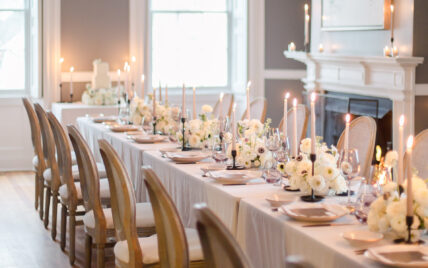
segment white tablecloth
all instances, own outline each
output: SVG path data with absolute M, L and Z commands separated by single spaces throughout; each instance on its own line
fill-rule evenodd
M 116 105 L 111 106 L 99 105 L 86 105 L 79 102 L 73 103 L 53 103 L 51 109 L 53 113 L 63 125 L 76 124 L 76 118 L 84 116 L 87 114 L 94 114 L 115 115 L 119 114 L 118 113 L 118 109 Z

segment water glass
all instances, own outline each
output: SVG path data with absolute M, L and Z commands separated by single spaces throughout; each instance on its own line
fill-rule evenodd
M 350 185 L 351 180 L 353 179 L 359 174 L 360 170 L 360 163 L 359 159 L 358 150 L 353 148 L 346 150 L 341 150 L 340 152 L 339 163 L 339 169 L 347 181 L 348 195 L 346 206 L 350 208 L 352 207 L 350 200 L 350 196 L 351 192 Z

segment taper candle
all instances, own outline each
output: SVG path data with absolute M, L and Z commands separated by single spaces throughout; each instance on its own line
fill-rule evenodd
M 349 146 L 349 135 L 350 117 L 350 113 L 346 114 L 345 119 L 346 124 L 345 129 L 345 139 L 344 143 L 345 159 L 348 160 Z
M 161 83 L 159 80 L 159 103 L 163 102 L 162 101 L 162 92 Z
M 120 79 L 121 71 L 119 68 L 117 71 L 118 80 L 117 81 L 117 91 L 118 103 L 120 100 L 120 86 L 121 82 Z
M 413 141 L 413 137 L 414 136 L 410 135 L 407 141 L 407 151 L 406 149 L 407 157 L 407 193 L 406 191 L 407 197 L 407 216 L 413 216 L 413 201 L 412 180 L 412 175 L 413 177 L 412 170 L 412 153 Z
M 247 104 L 246 115 L 246 119 L 249 120 L 250 120 L 250 93 L 251 81 L 248 81 L 246 91 Z
M 298 156 L 298 145 L 297 128 L 297 100 L 295 97 L 293 100 L 293 156 L 296 157 Z
M 193 119 L 197 119 L 196 104 L 196 89 L 194 85 L 193 90 L 193 108 L 192 106 L 193 110 Z
M 315 108 L 315 104 L 316 94 L 317 93 L 313 92 L 311 94 L 311 154 L 315 154 L 316 152 L 316 129 L 316 121 Z
M 221 92 L 219 98 L 219 114 L 218 118 L 221 119 L 223 116 L 223 100 L 224 94 L 225 93 Z
M 145 98 L 145 84 L 144 86 L 145 80 L 145 76 L 143 73 L 141 76 L 141 97 L 144 102 Z
M 404 179 L 404 167 L 403 163 L 404 159 L 404 135 L 403 137 L 404 124 L 405 120 L 404 115 L 401 115 L 399 119 L 399 139 L 398 158 L 398 166 L 397 175 L 398 179 L 397 180 L 398 184 L 402 184 Z
M 182 118 L 186 118 L 186 106 L 185 104 L 186 100 L 185 101 L 186 94 L 185 89 L 185 85 L 183 82 L 182 93 Z
M 236 150 L 236 139 L 237 135 L 236 131 L 236 103 L 233 104 L 232 117 L 232 150 Z
M 390 13 L 391 18 L 390 33 L 391 31 L 390 36 L 391 34 L 391 40 L 395 39 L 394 38 L 394 5 L 391 4 L 390 6 L 391 14 Z
M 73 95 L 73 76 L 74 68 L 72 65 L 70 68 L 70 94 Z
M 283 120 L 283 131 L 284 143 L 287 139 L 288 133 L 288 98 L 290 97 L 290 93 L 288 91 L 285 95 L 284 99 L 284 103 Z
M 153 88 L 152 104 L 153 117 L 156 117 L 156 88 Z
M 308 4 L 306 4 L 304 5 L 305 15 L 305 19 L 304 36 L 304 44 L 305 46 L 309 44 L 309 17 L 310 19 L 308 12 L 309 8 Z
M 165 88 L 165 105 L 168 105 L 168 86 L 166 83 Z

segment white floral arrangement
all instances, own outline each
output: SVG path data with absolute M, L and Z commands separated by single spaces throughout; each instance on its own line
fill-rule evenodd
M 142 99 L 137 96 L 135 97 L 134 97 L 130 104 L 130 121 L 135 125 L 141 125 L 142 123 L 143 117 L 144 119 L 144 124 L 148 124 L 152 122 L 152 106 L 150 106 Z
M 383 186 L 383 195 L 379 197 L 370 205 L 370 209 L 367 221 L 369 229 L 372 231 L 385 233 L 390 232 L 400 238 L 408 238 L 406 219 L 407 208 L 406 204 L 407 200 L 405 193 L 407 182 L 403 183 L 404 188 L 400 189 L 396 182 L 391 182 Z M 414 214 L 411 235 L 411 239 L 416 242 L 420 236 L 420 230 L 425 230 L 428 226 L 428 191 L 426 181 L 415 175 L 412 177 L 413 188 L 412 186 L 414 200 L 413 201 L 413 212 Z
M 264 124 L 262 123 L 257 119 L 253 119 L 249 120 L 247 119 L 238 121 L 237 124 L 237 129 L 238 135 L 242 138 L 249 138 L 253 136 L 261 137 L 266 130 L 270 126 L 271 120 L 269 117 Z
M 219 131 L 219 121 L 212 116 L 213 108 L 209 105 L 203 105 L 201 113 L 199 114 L 199 118 L 186 121 L 185 130 L 185 135 L 190 147 L 195 148 L 203 148 L 208 146 L 209 142 L 211 142 Z M 177 131 L 176 135 L 178 140 L 182 143 L 182 133 Z
M 337 162 L 339 157 L 337 150 L 334 146 L 328 147 L 325 143 L 321 143 L 321 137 L 317 137 L 316 148 L 316 159 L 315 163 L 314 176 L 312 176 L 312 162 L 310 161 L 311 145 L 311 139 L 307 138 L 301 141 L 300 148 L 301 154 L 295 159 L 293 159 L 286 163 L 285 170 L 289 177 L 290 185 L 292 189 L 299 189 L 304 194 L 309 194 L 312 189 L 318 194 L 325 195 L 329 194 L 342 193 L 347 191 L 347 185 L 345 180 L 337 166 Z
M 118 103 L 117 92 L 118 88 L 117 87 L 113 88 L 108 88 L 92 89 L 89 83 L 86 86 L 86 90 L 83 92 L 81 100 L 83 104 L 90 105 L 114 105 Z

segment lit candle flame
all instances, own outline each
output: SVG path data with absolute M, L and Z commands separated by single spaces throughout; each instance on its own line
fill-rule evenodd
M 290 93 L 288 91 L 285 95 L 285 99 L 288 99 L 290 97 Z
M 220 94 L 220 102 L 222 102 L 224 95 L 224 94 L 222 91 Z
M 141 82 L 144 82 L 145 80 L 145 75 L 143 73 L 141 76 Z
M 248 91 L 251 86 L 251 81 L 248 81 L 247 85 L 247 89 Z
M 74 72 L 74 67 L 72 65 L 70 68 L 70 72 Z
M 309 9 L 308 4 L 305 4 L 304 6 L 304 10 L 307 11 L 308 11 L 308 7 Z
M 308 20 L 309 22 L 310 17 L 311 16 L 307 15 L 305 17 L 307 22 Z
M 233 106 L 233 112 L 237 111 L 236 110 L 236 103 L 234 103 Z
M 61 65 L 64 61 L 64 58 L 62 56 L 59 60 L 59 62 Z
M 311 95 L 311 102 L 315 102 L 316 97 L 316 93 L 314 92 L 312 92 Z
M 382 154 L 382 151 L 380 146 L 378 145 L 376 145 L 376 161 L 380 162 Z
M 399 119 L 399 126 L 402 127 L 404 126 L 404 119 L 405 121 L 404 115 L 401 115 Z
M 407 149 L 410 150 L 413 146 L 413 139 L 414 141 L 413 135 L 411 135 L 408 137 L 407 144 Z
M 394 12 L 394 5 L 390 5 L 390 8 L 391 12 Z
M 121 72 L 121 70 L 119 68 L 117 71 L 117 75 L 120 76 Z
M 350 121 L 350 114 L 346 114 L 345 119 L 346 123 L 349 123 Z
M 130 65 L 127 65 L 126 67 L 126 71 L 129 72 L 130 72 Z
M 132 62 L 136 62 L 136 57 L 134 56 L 132 56 L 131 59 Z
M 293 100 L 293 106 L 296 107 L 297 105 L 297 100 L 295 97 Z

